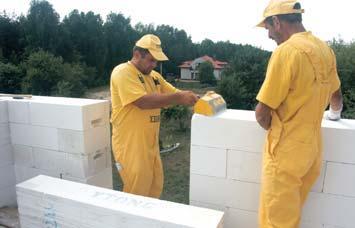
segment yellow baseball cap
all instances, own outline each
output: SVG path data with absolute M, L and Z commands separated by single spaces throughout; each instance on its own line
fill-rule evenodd
M 161 47 L 161 43 L 160 38 L 152 34 L 148 34 L 146 35 L 145 35 L 138 40 L 135 45 L 142 48 L 147 49 L 154 58 L 159 61 L 164 61 L 168 60 L 168 58 L 163 52 Z
M 260 23 L 259 23 L 255 26 L 260 27 L 265 27 L 265 19 L 271 16 L 286 14 L 300 13 L 304 13 L 304 9 L 295 9 L 295 5 L 298 3 L 299 5 L 299 2 L 295 0 L 271 0 L 268 5 L 265 9 L 263 13 L 263 18 Z

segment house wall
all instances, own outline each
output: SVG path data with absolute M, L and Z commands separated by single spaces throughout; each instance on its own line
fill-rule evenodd
M 257 217 L 260 185 L 261 167 L 261 155 L 266 133 L 257 123 L 253 111 L 229 110 L 214 117 L 208 117 L 196 114 L 192 118 L 191 134 L 190 205 L 202 206 L 222 210 L 226 212 L 225 228 L 241 227 L 246 228 L 257 228 Z M 355 120 L 343 120 L 335 122 L 323 120 L 322 127 L 324 155 L 322 171 L 310 194 L 303 211 L 301 228 L 353 228 L 355 223 L 355 137 Z
M 190 70 L 185 68 L 182 68 L 180 69 L 181 73 L 181 77 L 179 78 L 189 80 L 193 79 L 191 77 L 191 72 Z
M 221 78 L 221 70 L 217 69 L 216 71 L 216 68 L 213 72 L 214 76 L 215 76 L 216 80 L 220 80 Z

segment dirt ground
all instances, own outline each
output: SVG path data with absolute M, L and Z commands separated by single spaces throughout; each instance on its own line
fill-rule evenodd
M 20 226 L 18 215 L 18 211 L 17 208 L 13 207 L 2 207 L 4 208 L 0 208 L 0 228 L 19 228 Z

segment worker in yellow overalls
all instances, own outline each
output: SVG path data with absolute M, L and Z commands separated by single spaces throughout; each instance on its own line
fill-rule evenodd
M 342 108 L 342 97 L 340 89 L 340 83 L 337 72 L 335 55 L 328 45 L 316 37 L 310 32 L 306 31 L 302 23 L 302 15 L 304 11 L 299 3 L 294 0 L 271 0 L 264 13 L 262 21 L 257 25 L 268 30 L 269 38 L 275 40 L 278 45 L 271 57 L 268 66 L 265 80 L 257 96 L 258 104 L 255 111 L 257 122 L 268 131 L 263 156 L 262 179 L 259 215 L 259 223 L 261 228 L 295 228 L 299 227 L 301 211 L 303 205 L 312 186 L 316 180 L 320 172 L 322 161 L 321 122 L 325 110 L 330 102 L 329 120 L 339 120 Z
M 131 60 L 115 67 L 111 75 L 111 85 L 110 83 L 112 106 L 112 113 L 111 117 L 112 127 L 112 146 L 114 157 L 119 168 L 119 172 L 124 185 L 123 190 L 125 192 L 152 197 L 159 198 L 161 194 L 163 186 L 163 172 L 159 149 L 160 108 L 175 104 L 187 105 L 192 106 L 198 99 L 196 95 L 190 91 L 180 91 L 164 80 L 164 78 L 157 72 L 153 70 L 157 65 L 158 61 L 164 61 L 168 59 L 162 50 L 160 40 L 156 35 L 149 34 L 144 36 L 138 41 L 133 49 L 133 56 Z

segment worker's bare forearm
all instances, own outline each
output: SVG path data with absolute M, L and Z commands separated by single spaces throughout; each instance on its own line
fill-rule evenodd
M 133 104 L 142 109 L 152 109 L 165 107 L 171 105 L 180 105 L 193 106 L 197 101 L 199 99 L 198 96 L 191 91 L 179 91 L 179 92 L 168 94 L 157 94 L 159 93 L 148 94 L 144 96 L 133 102 Z
M 265 117 L 258 119 L 257 120 L 260 126 L 266 130 L 270 130 L 269 129 L 271 125 L 271 116 L 269 117 Z
M 160 94 L 156 93 L 148 94 L 144 96 L 133 102 L 133 104 L 142 109 L 152 109 L 165 107 L 174 104 L 178 104 L 179 98 L 179 91 L 178 93 L 166 94 Z
M 332 109 L 337 111 L 338 110 L 342 109 L 343 103 L 343 98 L 341 93 L 341 89 L 339 89 L 333 93 L 330 98 L 330 106 Z
M 260 126 L 266 130 L 267 130 L 270 128 L 271 122 L 271 108 L 270 108 L 266 105 L 260 102 L 259 102 L 256 107 L 255 111 L 255 115 L 256 119 Z

